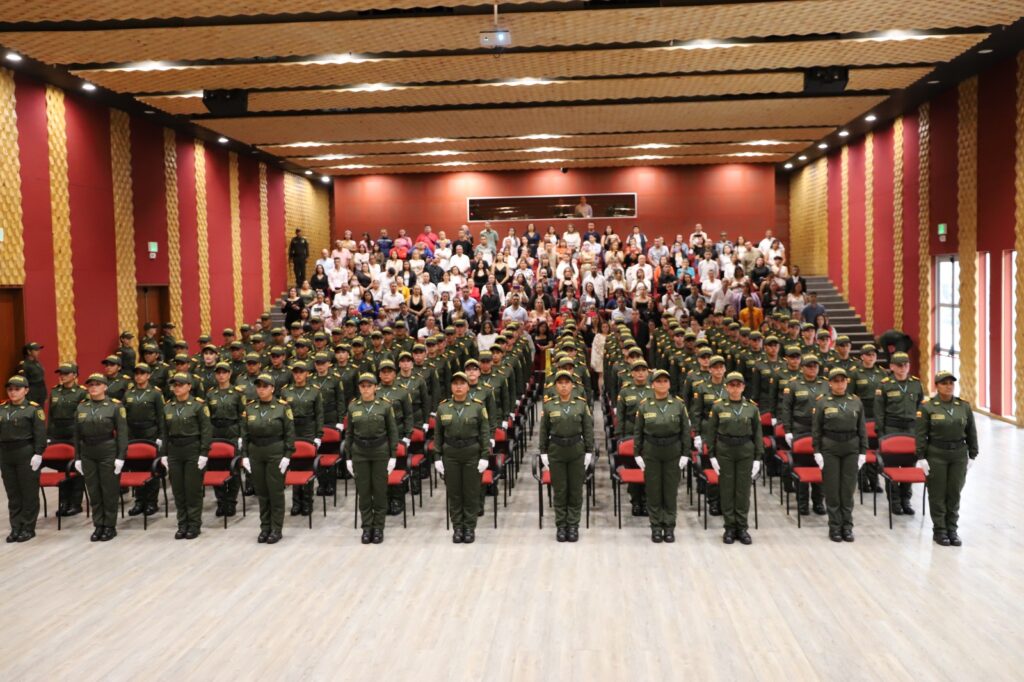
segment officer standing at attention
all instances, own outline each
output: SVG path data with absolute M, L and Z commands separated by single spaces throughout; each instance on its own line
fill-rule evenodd
M 281 398 L 287 402 L 293 416 L 295 437 L 310 441 L 319 449 L 323 434 L 324 420 L 322 399 L 318 388 L 309 382 L 309 366 L 303 361 L 296 361 L 291 367 L 293 383 L 281 390 Z M 313 500 L 305 486 L 293 486 L 291 516 L 311 514 Z
M 925 391 L 919 378 L 910 374 L 910 356 L 903 352 L 895 352 L 890 359 L 891 376 L 883 378 L 876 391 L 874 402 L 874 413 L 878 438 L 897 433 L 914 434 L 916 417 L 920 406 L 926 399 Z M 912 491 L 912 483 L 900 483 L 898 493 L 890 496 L 893 514 L 900 515 L 904 514 L 913 515 L 916 511 L 911 507 Z
M 45 372 L 39 360 L 39 354 L 44 347 L 38 343 L 30 342 L 23 347 L 23 359 L 19 366 L 18 373 L 26 378 L 29 388 L 27 399 L 40 405 L 45 402 L 47 395 L 45 383 Z
M 302 235 L 302 229 L 295 229 L 295 235 L 290 242 L 289 249 L 289 258 L 293 266 L 296 287 L 301 287 L 303 282 L 306 278 L 306 264 L 309 254 L 309 248 L 308 241 Z
M 174 323 L 170 322 L 166 322 L 162 324 L 162 336 L 159 345 L 165 362 L 170 363 L 174 358 L 177 353 L 176 340 L 174 333 L 176 327 Z
M 977 433 L 971 404 L 953 395 L 956 377 L 948 371 L 939 371 L 935 378 L 937 394 L 920 406 L 916 422 L 916 447 L 917 465 L 926 475 L 934 542 L 942 546 L 962 546 L 962 541 L 957 532 L 961 492 L 966 480 L 966 475 L 979 453 Z
M 668 371 L 659 369 L 653 373 L 653 396 L 642 399 L 637 407 L 634 432 L 634 451 L 637 464 L 644 472 L 647 501 L 653 543 L 673 543 L 676 520 L 677 500 L 681 471 L 686 467 L 691 446 L 689 417 L 684 401 L 670 395 L 671 379 Z
M 256 379 L 257 399 L 248 404 L 244 413 L 245 423 L 243 430 L 243 468 L 252 475 L 253 485 L 259 502 L 261 531 L 258 537 L 258 543 L 274 544 L 281 540 L 284 516 L 284 479 L 295 445 L 295 434 L 293 416 L 287 402 L 274 399 L 275 379 L 265 372 Z
M 693 387 L 694 392 L 692 401 L 694 418 L 694 425 L 697 435 L 694 440 L 694 446 L 697 451 L 702 467 L 705 463 L 704 443 L 707 436 L 705 432 L 711 413 L 711 409 L 716 401 L 726 399 L 728 395 L 725 382 L 726 370 L 726 359 L 720 355 L 715 355 L 710 358 L 709 365 L 710 379 L 695 383 Z M 708 506 L 708 513 L 715 517 L 721 515 L 721 508 L 718 485 L 707 484 L 706 491 Z
M 162 393 L 150 384 L 151 368 L 145 363 L 138 363 L 134 371 L 135 383 L 126 392 L 124 401 L 129 440 L 144 440 L 153 441 L 159 450 L 165 439 L 164 401 Z M 135 504 L 129 511 L 130 517 L 142 514 L 151 515 L 158 512 L 159 481 L 153 480 L 143 488 L 138 490 Z
M 785 428 L 785 440 L 791 448 L 795 439 L 811 434 L 813 413 L 816 400 L 828 391 L 826 381 L 818 376 L 820 363 L 817 356 L 808 354 L 801 357 L 801 374 L 787 383 L 784 387 L 780 403 L 779 419 Z M 827 514 L 823 499 L 822 485 L 811 483 L 809 496 L 807 483 L 797 488 L 798 510 L 799 515 L 808 515 L 808 496 L 813 503 L 814 514 L 822 515 Z
M 77 405 L 74 440 L 76 451 L 75 469 L 84 476 L 92 510 L 92 516 L 95 529 L 89 540 L 106 542 L 116 537 L 117 512 L 120 498 L 119 477 L 127 451 L 128 435 L 125 410 L 121 402 L 107 397 L 107 377 L 102 374 L 91 374 L 86 381 L 88 399 Z
M 231 365 L 226 362 L 220 362 L 216 365 L 215 374 L 217 385 L 207 393 L 206 402 L 210 417 L 212 439 L 228 440 L 237 447 L 239 455 L 242 451 L 243 441 L 242 435 L 245 423 L 244 417 L 246 398 L 243 386 L 232 385 L 231 376 Z M 224 516 L 231 517 L 235 515 L 239 488 L 238 477 L 233 477 L 226 485 L 213 487 L 217 501 L 216 517 Z
M 616 421 L 616 436 L 619 442 L 626 439 L 633 438 L 635 431 L 636 417 L 639 405 L 644 399 L 653 397 L 654 393 L 648 382 L 648 364 L 643 360 L 637 360 L 630 367 L 630 374 L 632 381 L 623 385 L 619 391 L 615 413 Z M 631 502 L 632 516 L 646 516 L 648 512 L 644 499 L 646 486 L 638 484 L 628 484 L 627 489 Z
M 109 355 L 102 361 L 103 369 L 107 379 L 107 390 L 106 394 L 108 398 L 123 402 L 126 393 L 131 384 L 132 378 L 123 372 L 120 358 L 115 355 Z
M 134 335 L 129 331 L 122 331 L 119 338 L 119 346 L 114 354 L 120 358 L 122 368 L 127 372 L 133 374 L 137 358 L 136 352 L 132 345 Z
M 864 409 L 866 422 L 875 421 L 874 407 L 876 393 L 882 381 L 888 376 L 887 372 L 876 364 L 877 358 L 877 348 L 872 344 L 863 344 L 860 353 L 860 363 L 850 372 L 850 390 L 861 399 Z M 868 464 L 862 468 L 860 477 L 861 487 L 864 492 L 883 492 L 878 483 L 878 470 L 876 464 Z M 876 445 L 871 443 L 869 437 L 869 446 Z
M 174 539 L 194 539 L 200 534 L 202 522 L 203 488 L 203 471 L 206 466 L 212 437 L 209 411 L 203 400 L 190 395 L 191 379 L 187 374 L 175 374 L 170 381 L 174 397 L 164 408 L 167 438 L 163 452 L 162 462 L 169 472 L 176 508 L 178 528 Z
M 387 503 L 388 477 L 397 464 L 393 455 L 399 442 L 398 430 L 390 401 L 376 396 L 377 379 L 372 373 L 362 373 L 358 381 L 359 398 L 349 404 L 348 434 L 345 440 L 344 449 L 347 470 L 355 479 L 362 525 L 361 544 L 379 544 L 383 542 Z
M 7 380 L 6 389 L 8 401 L 0 405 L 0 472 L 7 497 L 11 531 L 5 541 L 9 543 L 29 541 L 35 536 L 35 528 L 39 507 L 39 470 L 42 464 L 42 454 L 46 446 L 46 416 L 38 403 L 28 400 L 29 382 L 24 376 L 16 375 Z
M 480 502 L 482 473 L 489 467 L 490 418 L 482 400 L 468 398 L 469 384 L 465 373 L 457 372 L 451 378 L 451 399 L 442 401 L 438 407 L 434 443 L 434 465 L 439 474 L 445 477 L 446 492 L 449 513 L 453 527 L 453 543 L 474 543 Z
M 583 489 L 586 471 L 592 464 L 594 444 L 593 419 L 585 397 L 572 397 L 574 375 L 571 371 L 559 370 L 555 378 L 557 397 L 546 397 L 543 402 L 539 438 L 540 457 L 544 468 L 550 470 L 551 485 L 554 492 L 554 506 L 556 522 L 556 538 L 558 542 L 577 542 L 579 537 L 578 529 L 583 498 Z
M 723 542 L 730 545 L 736 540 L 747 546 L 753 542 L 748 530 L 748 517 L 752 482 L 760 471 L 764 452 L 761 431 L 760 413 L 756 404 L 743 396 L 746 383 L 742 373 L 732 372 L 725 377 L 727 397 L 716 401 L 712 406 L 707 429 L 708 454 L 712 468 L 719 477 L 719 495 L 724 524 Z
M 829 374 L 829 394 L 820 396 L 815 402 L 812 424 L 812 437 L 815 454 L 815 461 L 822 470 L 823 484 L 828 513 L 829 537 L 833 542 L 853 542 L 853 506 L 859 468 L 865 463 L 868 444 L 863 404 L 857 396 L 847 394 L 849 379 L 846 368 L 834 367 Z
M 51 389 L 47 433 L 48 441 L 61 441 L 69 443 L 74 441 L 76 413 L 78 404 L 87 399 L 86 389 L 78 384 L 78 366 L 72 363 L 65 363 L 58 366 L 56 372 L 59 378 L 58 384 Z M 82 502 L 84 494 L 84 483 L 83 476 L 71 476 L 59 489 L 59 501 L 57 515 L 66 517 L 76 515 L 82 512 Z

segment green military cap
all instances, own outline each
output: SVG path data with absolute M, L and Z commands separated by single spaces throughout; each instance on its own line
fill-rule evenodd
M 729 317 L 725 317 L 722 322 L 724 325 L 728 325 L 734 322 L 733 318 Z
M 459 319 L 455 321 L 454 326 L 457 327 L 466 327 L 467 323 L 465 319 Z
M 141 351 L 143 354 L 152 353 L 156 353 L 160 352 L 158 346 L 151 344 L 143 344 Z
M 735 330 L 740 330 L 740 326 L 738 322 L 733 322 L 729 324 L 728 323 L 727 327 L 730 331 Z
M 569 340 L 561 344 L 561 347 L 566 350 L 576 350 L 577 347 L 574 341 Z
M 120 337 L 122 339 L 130 339 L 134 338 L 134 334 L 131 332 L 126 330 L 121 332 Z
M 263 360 L 260 355 L 256 353 L 248 353 L 245 357 L 245 363 L 259 363 Z
M 14 375 L 7 380 L 6 387 L 27 388 L 29 385 L 27 380 L 24 376 L 18 375 Z
M 464 369 L 471 367 L 475 367 L 479 369 L 479 361 L 473 358 L 469 358 L 464 364 Z
M 571 381 L 574 379 L 573 373 L 565 370 L 559 370 L 555 376 L 555 381 L 558 381 L 564 379 Z
M 426 352 L 426 345 L 419 343 L 415 343 L 412 348 L 413 353 L 422 352 Z
M 504 353 L 504 349 L 501 345 L 497 344 L 493 344 L 489 349 L 492 354 L 497 353 Z
M 451 382 L 454 383 L 457 381 L 466 382 L 468 383 L 467 375 L 463 372 L 459 371 L 454 373 L 451 378 Z
M 394 332 L 391 326 L 387 326 L 383 327 L 382 332 L 384 335 L 393 334 Z
M 311 347 L 311 343 L 308 339 L 304 338 L 300 338 L 296 340 L 294 345 L 297 347 Z
M 630 364 L 630 371 L 643 370 L 648 370 L 648 365 L 645 360 L 641 359 Z
M 134 374 L 143 373 L 151 373 L 152 371 L 151 367 L 146 363 L 140 362 L 135 365 L 134 370 Z
M 251 326 L 248 324 L 242 324 L 240 327 L 240 331 L 243 332 L 247 332 L 251 330 Z
M 257 385 L 261 384 L 270 386 L 274 386 L 274 381 L 273 377 L 269 374 L 265 373 L 260 373 L 255 381 Z
M 106 365 L 114 365 L 121 366 L 122 364 L 121 360 L 118 356 L 114 355 L 110 355 L 103 360 L 101 364 Z
M 425 345 L 429 347 L 430 346 L 435 346 L 439 343 L 435 337 L 431 336 L 426 339 Z
M 778 345 L 780 342 L 779 338 L 775 335 L 769 335 L 764 338 L 765 345 Z
M 745 379 L 742 373 L 734 371 L 728 373 L 725 378 L 725 382 L 728 383 L 737 382 L 742 383 L 746 383 Z
M 948 381 L 957 381 L 957 377 L 951 372 L 947 370 L 943 370 L 936 373 L 935 378 L 935 384 L 942 383 Z
M 750 328 L 745 326 L 741 326 L 739 329 L 741 337 L 742 336 L 749 336 L 751 332 Z
M 397 328 L 402 328 L 404 329 L 408 327 L 407 323 L 403 320 L 399 320 L 395 322 L 394 327 Z
M 749 333 L 749 338 L 752 340 L 759 340 L 763 339 L 763 336 L 761 332 L 757 331 L 753 331 Z
M 479 360 L 482 362 L 490 362 L 493 360 L 493 356 L 491 352 L 487 350 L 479 352 Z
M 215 364 L 215 371 L 220 371 L 222 370 L 230 372 L 232 368 L 230 364 L 222 361 Z
M 725 364 L 725 358 L 720 355 L 713 355 L 710 360 L 710 366 L 714 366 L 718 364 Z
M 78 374 L 78 368 L 77 364 L 73 363 L 62 363 L 56 368 L 56 373 L 67 374 Z
M 263 321 L 269 320 L 271 319 L 271 315 L 265 312 L 260 315 L 260 319 Z
M 656 369 L 652 374 L 652 380 L 656 381 L 660 379 L 664 379 L 668 380 L 670 378 L 670 374 L 666 370 L 660 369 Z
M 377 381 L 376 377 L 372 374 L 367 372 L 360 374 L 358 380 L 358 384 L 368 383 L 376 385 Z
M 698 339 L 696 333 L 691 330 L 692 331 L 686 331 L 684 334 L 684 339 L 688 341 L 689 340 L 694 340 Z
M 801 325 L 799 321 L 795 319 L 790 319 L 787 323 L 787 327 L 801 327 Z
M 850 345 L 851 342 L 849 337 L 845 335 L 841 335 L 836 338 L 835 345 Z
M 270 355 L 274 356 L 275 355 L 281 356 L 282 355 L 286 355 L 286 352 L 284 348 L 280 346 L 273 346 L 270 350 Z
M 514 331 L 519 329 L 520 324 L 516 321 L 512 321 L 506 325 L 507 329 Z
M 339 336 L 343 334 L 344 333 L 342 329 L 338 327 L 335 327 L 335 328 L 331 330 L 331 336 L 335 336 L 335 335 Z
M 825 329 L 817 330 L 816 337 L 820 339 L 823 338 L 830 338 L 831 336 L 830 332 Z
M 310 323 L 320 323 L 324 320 L 318 315 L 312 315 L 309 319 Z
M 784 351 L 784 355 L 788 357 L 797 357 L 801 356 L 801 351 L 800 347 L 794 345 L 790 345 L 785 347 Z
M 633 346 L 628 349 L 626 353 L 627 356 L 634 355 L 643 355 L 643 351 L 639 347 Z
M 285 330 L 281 327 L 275 327 L 271 329 L 271 334 L 275 336 L 281 335 L 285 335 Z
M 266 337 L 261 333 L 255 333 L 251 335 L 250 340 L 253 343 L 264 342 Z
M 505 331 L 498 335 L 500 336 L 507 340 L 514 338 L 514 334 L 510 331 Z
M 244 346 L 241 342 L 237 341 L 233 341 L 235 342 L 232 342 L 228 345 L 229 349 L 233 350 L 242 349 L 244 348 Z
M 351 342 L 351 347 L 361 347 L 365 346 L 365 340 L 361 337 L 355 337 Z
M 98 373 L 94 373 L 89 375 L 85 382 L 86 385 L 94 383 L 100 383 L 106 385 L 110 384 L 106 376 Z M 27 380 L 25 385 L 27 386 Z
M 849 378 L 847 371 L 841 367 L 833 367 L 829 372 L 828 377 L 830 381 L 839 378 Z
M 877 354 L 877 347 L 873 344 L 869 343 L 863 345 L 861 349 L 861 355 L 868 353 L 873 353 Z
M 342 352 L 350 352 L 351 348 L 350 344 L 345 342 L 336 344 L 333 348 L 335 353 Z
M 321 341 L 319 340 L 325 341 L 328 339 L 328 335 L 321 331 L 320 331 L 313 334 L 313 340 L 316 341 Z
M 681 327 L 675 325 L 673 329 L 673 336 L 686 336 L 687 332 Z
M 365 324 L 369 325 L 372 321 L 369 317 L 365 316 L 363 316 L 359 318 L 355 318 L 353 319 L 357 319 L 359 325 Z
M 385 359 L 378 364 L 378 372 L 386 370 L 395 371 L 396 369 L 395 363 L 389 359 Z
M 210 342 L 211 338 L 209 335 L 204 334 L 199 337 L 198 342 L 200 345 L 205 344 Z
M 302 323 L 299 321 L 293 321 L 289 326 L 289 328 L 293 330 L 302 328 Z
M 191 361 L 189 357 L 185 354 L 176 354 L 174 357 L 174 362 L 177 364 L 187 364 Z
M 379 330 L 375 330 L 370 333 L 370 338 L 373 339 L 383 338 L 383 333 Z
M 144 325 L 144 330 L 157 329 L 158 327 L 157 323 L 151 322 L 146 322 Z
M 289 367 L 292 372 L 297 372 L 301 371 L 304 372 L 308 372 L 310 369 L 309 365 L 305 362 L 300 360 L 295 362 Z
M 412 360 L 412 354 L 407 351 L 403 351 L 399 353 L 398 357 L 399 363 L 403 360 Z
M 314 355 L 314 361 L 316 364 L 327 363 L 331 361 L 329 354 L 323 352 L 319 352 Z
M 234 329 L 230 328 L 224 328 L 222 332 L 222 336 L 235 336 L 235 332 Z
M 819 358 L 813 354 L 808 354 L 801 357 L 801 366 L 806 366 L 814 364 L 820 364 Z
M 344 321 L 344 326 L 349 327 L 353 327 L 357 326 L 357 321 L 353 318 L 349 318 Z
M 172 329 L 177 328 L 175 324 L 171 322 L 164 322 L 161 326 L 165 329 Z
M 809 323 L 804 323 L 800 325 L 801 331 L 814 330 L 815 328 L 813 324 Z
M 696 354 L 698 358 L 703 357 L 709 357 L 713 356 L 713 351 L 708 347 L 703 347 L 697 350 Z
M 210 352 L 217 353 L 219 348 L 212 344 L 208 343 L 202 346 L 202 353 Z
M 564 366 L 574 366 L 575 362 L 573 359 L 567 356 L 562 356 L 557 360 L 556 365 L 557 367 Z
M 902 364 L 909 363 L 910 359 L 908 354 L 904 352 L 896 352 L 891 356 L 890 363 L 893 364 Z
M 450 325 L 444 328 L 444 334 L 447 335 L 454 335 L 455 331 L 454 327 Z
M 186 373 L 179 372 L 172 375 L 169 381 L 170 384 L 178 384 L 191 385 L 192 381 L 191 377 Z

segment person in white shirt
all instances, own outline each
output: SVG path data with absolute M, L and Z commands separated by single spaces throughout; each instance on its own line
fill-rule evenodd
M 334 263 L 334 267 L 328 274 L 328 285 L 332 291 L 338 291 L 343 283 L 347 283 L 352 274 L 341 265 L 341 259 L 337 257 L 333 259 Z
M 715 313 L 723 313 L 728 303 L 728 298 L 727 291 L 720 280 L 717 281 L 718 286 L 708 298 L 709 304 Z
M 626 278 L 631 290 L 636 280 L 638 271 L 643 271 L 645 281 L 650 282 L 653 276 L 653 268 L 647 263 L 646 256 L 641 254 L 638 258 L 636 264 L 629 267 L 626 271 Z
M 709 270 L 706 277 L 702 277 L 701 290 L 703 295 L 710 300 L 715 293 L 722 290 L 722 281 L 717 278 L 717 273 L 713 270 Z
M 700 223 L 697 223 L 693 232 L 689 236 L 688 240 L 690 248 L 693 248 L 697 243 L 699 238 L 703 238 L 707 242 L 707 234 Z
M 711 273 L 714 273 L 717 277 L 719 270 L 718 263 L 711 256 L 710 250 L 705 253 L 705 258 L 701 260 L 697 263 L 697 272 L 702 282 L 703 281 L 708 278 Z
M 333 258 L 332 258 L 328 249 L 322 249 L 321 256 L 316 262 L 315 265 L 322 265 L 324 268 L 325 275 L 330 275 L 334 268 L 335 267 Z
M 425 325 L 418 330 L 417 334 L 417 338 L 422 339 L 435 335 L 440 331 L 437 326 L 436 319 L 434 316 L 430 315 L 425 318 Z
M 451 257 L 452 257 L 452 249 L 450 243 L 446 239 L 443 244 L 439 241 L 437 249 L 434 252 L 434 256 L 439 259 L 439 264 L 442 269 L 448 269 Z
M 464 254 L 462 246 L 459 245 L 455 247 L 455 253 L 449 260 L 449 266 L 458 268 L 460 272 L 464 271 L 468 271 L 471 266 L 471 261 L 468 255 Z
M 576 279 L 579 271 L 575 261 L 571 260 L 568 254 L 565 254 L 561 256 L 555 271 L 555 276 L 557 280 L 563 280 L 564 272 L 568 269 L 572 271 L 574 280 Z
M 358 294 L 352 292 L 348 282 L 342 282 L 337 293 L 335 295 L 333 301 L 333 305 L 342 307 L 347 309 L 351 305 L 357 305 L 359 298 Z
M 380 303 L 382 300 L 384 292 L 380 280 L 374 279 L 367 290 L 370 292 L 374 301 Z
M 593 284 L 596 295 L 603 301 L 606 297 L 606 278 L 601 274 L 592 269 L 591 266 L 584 266 L 585 272 L 582 281 L 583 290 L 586 290 L 586 285 L 589 283 Z
M 417 245 L 414 249 L 409 261 L 410 265 L 410 269 L 417 277 L 425 270 L 426 262 L 423 256 L 423 251 L 421 245 Z
M 325 302 L 323 291 L 317 291 L 315 302 L 310 307 L 310 316 L 318 316 L 323 320 L 331 316 L 331 307 Z
M 587 203 L 587 200 L 585 196 L 581 196 L 577 204 L 574 209 L 574 215 L 581 218 L 593 218 L 593 207 Z
M 521 307 L 520 302 L 520 298 L 518 294 L 511 295 L 511 305 L 506 308 L 503 313 L 502 318 L 504 322 L 516 321 L 523 324 L 527 321 L 528 313 L 525 308 Z
M 424 301 L 426 306 L 432 308 L 436 302 L 438 295 L 436 285 L 433 284 L 430 279 L 429 273 L 424 272 L 419 275 L 419 284 Z
M 660 263 L 661 258 L 669 255 L 669 249 L 664 244 L 664 239 L 661 237 L 657 237 L 653 246 L 648 249 L 647 257 L 651 263 Z
M 382 297 L 382 307 L 391 320 L 398 312 L 400 306 L 405 300 L 404 296 L 398 290 L 396 282 L 391 282 L 388 291 Z
M 582 240 L 581 234 L 577 232 L 573 224 L 569 224 L 566 232 L 563 236 L 563 240 L 564 240 L 571 253 L 575 253 L 579 251 Z
M 436 286 L 438 296 L 442 296 L 447 292 L 449 300 L 454 297 L 457 291 L 457 284 L 453 281 L 451 271 L 449 270 L 443 274 L 442 279 Z
M 507 235 L 502 241 L 501 248 L 508 256 L 508 262 L 512 263 L 517 261 L 519 257 L 520 239 L 516 236 L 514 227 L 510 227 Z
M 765 256 L 767 262 L 772 262 L 768 256 L 768 252 L 774 240 L 772 230 L 768 229 L 765 233 L 765 237 L 758 243 L 758 248 Z

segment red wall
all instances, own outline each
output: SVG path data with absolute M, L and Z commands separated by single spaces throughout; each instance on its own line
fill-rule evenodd
M 381 228 L 387 228 L 393 236 L 398 228 L 404 228 L 414 237 L 426 223 L 453 236 L 452 230 L 467 222 L 467 197 L 565 194 L 570 197 L 602 193 L 635 192 L 638 196 L 638 219 L 595 219 L 598 230 L 611 223 L 623 235 L 636 223 L 651 238 L 662 235 L 669 242 L 679 233 L 687 235 L 698 221 L 714 237 L 723 229 L 733 238 L 740 235 L 758 241 L 769 227 L 785 238 L 788 234 L 788 220 L 777 223 L 775 173 L 773 165 L 733 164 L 710 166 L 665 166 L 600 169 L 572 169 L 564 175 L 558 169 L 509 172 L 468 172 L 338 177 L 334 183 L 334 235 L 350 228 L 357 239 L 364 230 L 375 236 Z M 509 223 L 524 231 L 528 221 L 494 224 L 501 234 Z M 481 229 L 482 223 L 472 223 L 474 234 Z M 534 221 L 542 232 L 547 223 Z M 566 223 L 557 220 L 556 227 Z

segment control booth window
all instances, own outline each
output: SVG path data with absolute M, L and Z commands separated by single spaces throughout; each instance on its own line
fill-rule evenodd
M 635 192 L 614 194 L 560 195 L 545 195 L 506 197 L 471 197 L 467 199 L 469 221 L 553 220 L 559 220 L 615 218 L 637 218 L 637 204 Z

